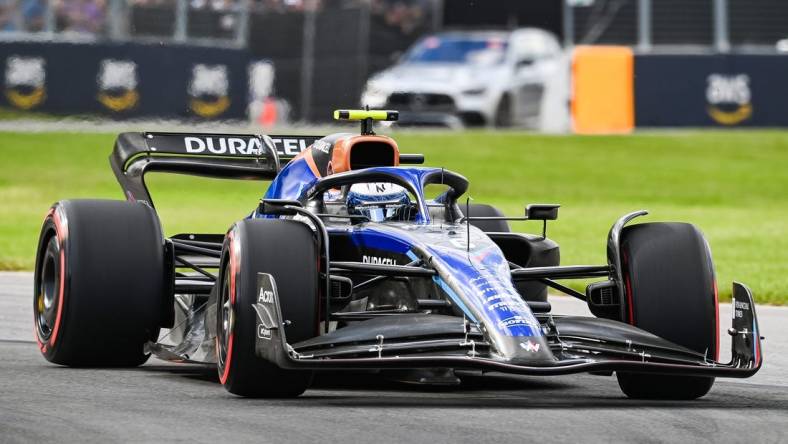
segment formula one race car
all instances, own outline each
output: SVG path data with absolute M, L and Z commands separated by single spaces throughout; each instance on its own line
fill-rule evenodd
M 423 155 L 401 154 L 395 140 L 372 132 L 373 120 L 396 120 L 395 111 L 336 111 L 335 118 L 362 121 L 362 134 L 336 134 L 324 137 L 154 133 L 123 133 L 118 137 L 109 162 L 128 200 L 66 200 L 54 204 L 45 219 L 36 253 L 34 320 L 40 352 L 51 362 L 71 366 L 138 366 L 151 356 L 176 362 L 215 364 L 225 389 L 241 396 L 290 397 L 304 393 L 316 371 L 396 371 L 424 383 L 456 381 L 456 371 L 491 371 L 527 375 L 558 375 L 576 373 L 615 374 L 625 395 L 635 398 L 695 399 L 709 392 L 715 377 L 748 377 L 758 372 L 763 360 L 752 294 L 743 284 L 733 283 L 732 361 L 719 363 L 717 286 L 708 245 L 697 227 L 683 223 L 647 223 L 625 226 L 644 210 L 621 217 L 611 228 L 607 242 L 607 265 L 559 266 L 559 246 L 545 236 L 546 222 L 557 218 L 558 205 L 529 205 L 522 217 L 507 218 L 494 208 L 461 201 L 469 185 L 464 177 L 447 169 L 404 166 L 423 163 Z M 238 179 L 272 180 L 266 193 L 248 217 L 233 224 L 225 234 L 186 233 L 165 238 L 144 179 L 147 172 L 166 172 Z M 595 317 L 563 316 L 551 313 L 547 287 L 584 300 Z M 534 235 L 509 232 L 508 220 L 542 220 L 543 233 Z M 581 293 L 555 280 L 601 277 Z M 159 340 L 162 327 L 170 332 Z

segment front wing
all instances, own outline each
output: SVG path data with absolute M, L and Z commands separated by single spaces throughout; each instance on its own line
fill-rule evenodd
M 485 353 L 485 347 L 490 347 L 479 336 L 478 330 L 467 329 L 463 338 L 457 339 L 441 337 L 392 342 L 386 342 L 384 335 L 378 335 L 373 344 L 358 344 L 352 358 L 348 356 L 348 350 L 330 349 L 302 352 L 287 342 L 276 285 L 272 276 L 265 273 L 258 273 L 258 295 L 270 290 L 274 297 L 258 301 L 253 307 L 257 313 L 256 352 L 258 356 L 286 369 L 339 370 L 438 368 L 491 371 L 527 375 L 560 375 L 589 372 L 631 372 L 702 376 L 745 378 L 754 375 L 762 365 L 761 339 L 751 291 L 744 284 L 734 283 L 732 327 L 728 331 L 732 338 L 732 357 L 729 363 L 720 363 L 677 346 L 672 349 L 644 345 L 630 341 L 617 342 L 591 337 L 563 337 L 559 334 L 553 335 L 550 345 L 556 360 L 549 362 L 508 362 Z

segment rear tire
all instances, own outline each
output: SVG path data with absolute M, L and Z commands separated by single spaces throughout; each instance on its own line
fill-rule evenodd
M 689 349 L 704 354 L 710 359 L 718 359 L 718 318 L 717 295 L 713 264 L 708 246 L 701 232 L 694 225 L 683 223 L 646 223 L 626 227 L 622 230 L 621 237 L 622 264 L 629 323 Z M 623 392 L 630 398 L 647 399 L 694 399 L 704 396 L 712 387 L 715 378 L 629 373 L 617 373 L 618 382 Z
M 292 344 L 314 337 L 318 332 L 318 254 L 314 233 L 303 223 L 291 220 L 248 219 L 238 222 L 231 228 L 225 241 L 217 310 L 217 361 L 220 381 L 230 393 L 247 397 L 284 398 L 295 397 L 303 393 L 311 383 L 312 372 L 281 369 L 273 363 L 258 357 L 255 353 L 256 329 L 256 314 L 252 306 L 257 300 L 257 272 L 270 273 L 276 282 L 283 318 L 291 322 L 285 329 L 287 341 Z
M 52 207 L 43 224 L 37 253 L 34 283 L 34 327 L 40 351 L 49 362 L 71 366 L 139 366 L 150 357 L 144 351 L 144 345 L 158 336 L 164 288 L 164 244 L 158 219 L 154 211 L 145 204 L 106 200 L 73 200 L 59 202 Z

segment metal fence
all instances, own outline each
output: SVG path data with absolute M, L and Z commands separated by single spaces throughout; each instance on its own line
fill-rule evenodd
M 563 27 L 565 45 L 582 44 L 621 44 L 635 46 L 641 51 L 667 50 L 727 52 L 733 50 L 774 51 L 780 41 L 788 38 L 788 3 L 784 0 L 565 0 Z
M 249 43 L 249 23 L 255 15 L 298 13 L 307 15 L 312 11 L 357 8 L 365 8 L 402 28 L 406 34 L 414 29 L 426 27 L 436 29 L 445 17 L 452 18 L 458 12 L 479 21 L 478 27 L 491 18 L 495 9 L 517 11 L 523 4 L 502 0 L 490 0 L 482 5 L 469 0 L 151 0 L 0 0 L 0 39 L 116 40 L 171 41 L 242 47 Z M 788 1 L 782 0 L 561 0 L 543 0 L 563 5 L 563 37 L 566 45 L 606 43 L 633 45 L 644 51 L 666 47 L 708 48 L 723 52 L 739 47 L 752 48 L 774 47 L 777 42 L 788 38 Z
M 0 35 L 3 39 L 95 41 L 104 40 L 122 41 L 129 40 L 149 40 L 182 42 L 203 40 L 207 43 L 242 46 L 245 39 L 250 0 L 5 0 L 0 6 Z
M 0 0 L 0 40 L 23 40 L 128 41 L 185 42 L 210 45 L 245 47 L 249 41 L 249 24 L 253 17 L 263 15 L 301 14 L 307 16 L 313 12 L 342 9 L 368 9 L 373 15 L 384 16 L 386 21 L 400 27 L 405 33 L 428 24 L 436 17 L 434 10 L 441 0 Z
M 435 28 L 430 1 L 306 1 L 298 4 L 297 0 L 252 2 L 236 0 L 236 3 L 214 3 L 221 0 L 108 0 L 118 2 L 125 12 L 122 14 L 92 15 L 90 28 L 71 29 L 77 25 L 52 19 L 53 10 L 40 10 L 48 22 L 33 27 L 32 15 L 20 18 L 20 6 L 13 13 L 13 29 L 5 29 L 0 35 L 7 38 L 0 44 L 0 66 L 6 65 L 6 90 L 19 89 L 24 96 L 40 87 L 48 91 L 49 98 L 26 107 L 21 101 L 0 103 L 22 109 L 67 114 L 70 112 L 97 113 L 120 117 L 165 115 L 207 117 L 188 106 L 191 96 L 183 92 L 196 74 L 207 74 L 201 77 L 222 79 L 219 98 L 227 98 L 231 106 L 210 118 L 241 118 L 245 110 L 237 105 L 260 99 L 246 92 L 243 83 L 252 89 L 252 75 L 245 72 L 248 63 L 263 61 L 272 69 L 273 90 L 266 93 L 277 99 L 285 111 L 280 116 L 303 121 L 328 120 L 334 107 L 359 105 L 361 91 L 369 75 L 391 64 L 392 55 L 405 50 L 416 39 Z M 96 79 L 104 79 L 103 68 L 108 63 L 113 73 L 123 71 L 126 83 L 140 86 L 127 89 L 140 97 L 122 110 L 108 109 L 88 91 L 96 87 Z M 72 78 L 81 82 L 79 98 L 66 94 L 76 90 L 56 81 Z M 36 72 L 36 79 L 9 80 L 9 73 Z M 168 92 L 159 97 L 149 91 L 153 84 L 167 85 Z M 164 103 L 166 97 L 186 97 L 185 99 Z M 159 66 L 168 73 L 160 76 L 153 74 Z M 69 67 L 73 64 L 85 68 L 81 73 Z M 219 60 L 214 56 L 218 51 L 228 58 Z M 239 8 L 241 1 L 255 8 Z M 178 58 L 180 65 L 174 66 L 169 61 Z M 186 59 L 175 56 L 189 53 Z M 70 44 L 75 41 L 89 44 Z
M 84 74 L 93 88 L 104 58 L 113 58 L 113 69 L 128 68 L 134 61 L 141 84 L 156 81 L 155 69 L 135 60 L 146 58 L 145 48 L 174 41 L 173 53 L 187 46 L 221 51 L 246 60 L 265 60 L 275 72 L 273 95 L 287 103 L 292 119 L 315 122 L 328 117 L 333 106 L 358 106 L 360 94 L 369 75 L 392 63 L 394 54 L 405 49 L 422 34 L 444 28 L 542 26 L 562 35 L 566 45 L 610 43 L 634 46 L 646 54 L 685 52 L 727 53 L 775 51 L 777 41 L 788 38 L 788 0 L 538 0 L 550 3 L 549 7 L 531 0 L 413 0 L 0 0 L 0 40 L 12 41 L 0 46 L 9 52 L 6 62 L 6 85 L 30 89 L 30 85 L 9 82 L 9 73 L 31 71 L 10 69 L 9 60 L 20 55 L 40 61 L 36 72 L 45 73 L 48 81 L 74 75 L 67 60 L 61 64 L 40 62 L 51 57 L 64 58 L 59 51 L 41 48 L 45 56 L 15 51 L 19 44 L 39 40 L 47 42 L 87 42 L 105 52 L 89 63 L 92 71 Z M 159 113 L 151 94 L 140 90 L 142 100 L 122 113 Z M 237 70 L 230 61 L 206 62 L 195 55 L 181 78 L 196 75 L 192 65 L 224 66 L 229 74 Z M 56 112 L 68 113 L 67 107 L 58 108 L 54 95 L 44 104 Z M 232 106 L 248 101 L 243 88 L 238 88 Z M 123 44 L 143 48 L 123 60 Z M 230 108 L 221 116 L 237 118 L 245 112 L 240 108 Z M 179 105 L 166 113 L 194 114 L 190 108 Z M 109 113 L 95 99 L 84 107 Z M 500 1 L 497 11 L 488 2 Z M 788 52 L 788 40 L 783 41 Z

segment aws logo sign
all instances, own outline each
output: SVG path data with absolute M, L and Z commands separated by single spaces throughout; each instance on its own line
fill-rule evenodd
M 97 99 L 105 108 L 114 112 L 121 112 L 130 110 L 136 107 L 139 101 L 139 94 L 137 91 L 138 80 L 136 63 L 126 60 L 120 60 L 106 59 L 101 62 L 97 79 L 98 92 Z
M 45 83 L 46 79 L 45 60 L 39 57 L 31 57 L 11 56 L 6 60 L 5 79 L 5 95 L 8 101 L 12 106 L 24 110 L 30 110 L 42 104 L 46 98 L 46 90 Z
M 188 89 L 188 93 L 190 98 L 189 105 L 191 110 L 196 114 L 202 117 L 211 118 L 219 116 L 227 110 L 230 104 L 230 100 L 228 96 L 229 90 L 229 86 L 228 71 L 226 65 L 215 65 L 195 64 L 192 70 L 192 74 Z
M 707 101 L 707 112 L 714 121 L 722 125 L 736 125 L 752 117 L 753 109 L 751 100 L 750 77 L 745 74 L 730 75 L 718 74 L 712 74 L 707 77 L 706 97 Z

